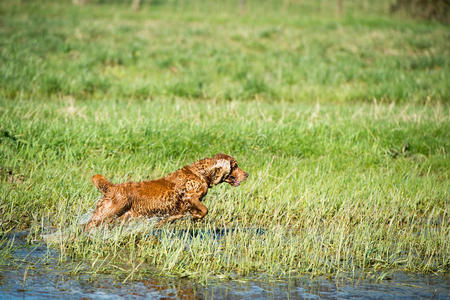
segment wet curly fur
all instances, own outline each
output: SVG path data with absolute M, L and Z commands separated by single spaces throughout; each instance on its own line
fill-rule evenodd
M 248 173 L 239 168 L 235 158 L 225 154 L 218 154 L 211 158 L 205 158 L 182 168 L 162 178 L 148 181 L 113 184 L 103 176 L 98 174 L 92 177 L 92 182 L 103 194 L 103 198 L 98 202 L 95 211 L 86 225 L 88 230 L 98 226 L 103 223 L 109 223 L 116 219 L 123 221 L 133 218 L 145 216 L 150 217 L 156 216 L 164 218 L 159 225 L 182 218 L 186 213 L 190 213 L 195 220 L 200 220 L 207 214 L 208 209 L 201 201 L 207 193 L 207 189 L 222 182 L 226 182 L 233 186 L 237 186 L 248 178 Z

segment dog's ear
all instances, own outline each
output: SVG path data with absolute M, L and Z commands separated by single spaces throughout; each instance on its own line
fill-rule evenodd
M 211 168 L 211 183 L 215 185 L 220 183 L 224 181 L 231 171 L 231 162 L 228 158 L 228 157 L 217 155 L 213 158 L 212 164 L 213 163 L 212 167 Z

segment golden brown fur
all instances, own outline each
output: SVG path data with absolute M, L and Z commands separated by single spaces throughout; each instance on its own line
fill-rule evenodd
M 121 220 L 143 216 L 153 216 L 166 217 L 159 223 L 172 222 L 182 217 L 188 212 L 197 220 L 201 220 L 208 212 L 207 207 L 201 203 L 202 198 L 206 195 L 208 188 L 225 181 L 233 186 L 237 186 L 248 177 L 248 173 L 239 168 L 235 159 L 227 154 L 218 154 L 211 158 L 206 158 L 184 167 L 163 178 L 148 181 L 113 184 L 101 175 L 94 175 L 91 180 L 104 196 L 98 203 L 96 208 L 85 228 L 90 229 L 104 223 L 108 223 L 117 218 Z

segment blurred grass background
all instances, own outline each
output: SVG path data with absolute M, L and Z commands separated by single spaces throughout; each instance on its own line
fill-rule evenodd
M 112 98 L 151 99 L 156 97 L 198 99 L 241 100 L 263 99 L 275 101 L 331 102 L 378 101 L 417 103 L 429 101 L 448 101 L 449 89 L 448 79 L 450 39 L 447 25 L 434 22 L 420 22 L 402 17 L 392 17 L 388 12 L 390 1 L 345 1 L 342 16 L 337 13 L 335 1 L 246 1 L 244 12 L 237 1 L 155 1 L 142 3 L 139 11 L 132 10 L 127 1 L 92 1 L 82 6 L 73 5 L 69 2 L 36 2 L 4 1 L 1 6 L 2 14 L 0 63 L 2 76 L 0 94 L 4 98 L 55 98 L 72 95 L 75 99 Z

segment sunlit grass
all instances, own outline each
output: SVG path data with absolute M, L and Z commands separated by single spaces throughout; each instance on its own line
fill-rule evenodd
M 356 3 L 347 0 L 347 14 L 338 18 L 334 13 L 334 1 L 329 1 L 319 5 L 309 1 L 290 1 L 281 3 L 268 1 L 264 4 L 247 1 L 250 6 L 246 14 L 239 14 L 235 2 L 203 2 L 145 5 L 140 12 L 134 12 L 124 5 L 94 3 L 81 7 L 54 2 L 20 4 L 16 1 L 3 1 L 0 7 L 3 11 L 0 56 L 0 70 L 2 74 L 0 96 L 7 99 L 28 98 L 57 98 L 69 96 L 79 99 L 105 98 L 110 99 L 126 98 L 143 99 L 159 97 L 196 99 L 247 100 L 256 99 L 314 102 L 390 101 L 423 103 L 431 101 L 448 101 L 449 84 L 450 32 L 445 25 L 392 18 L 380 12 L 381 2 L 373 4 L 365 11 Z
M 32 228 L 37 236 L 51 225 L 64 236 L 53 241 L 65 258 L 82 258 L 92 262 L 91 269 L 141 277 L 148 272 L 199 277 L 215 276 L 226 277 L 253 275 L 290 276 L 301 274 L 349 273 L 362 271 L 401 270 L 424 272 L 448 272 L 449 235 L 448 218 L 448 142 L 449 122 L 448 106 L 368 105 L 315 105 L 256 102 L 212 102 L 179 100 L 119 101 L 105 107 L 104 101 L 74 102 L 68 100 L 48 103 L 30 101 L 18 102 L 3 101 L 1 119 L 3 125 L 2 162 L 11 168 L 11 174 L 2 172 L 2 222 L 4 228 Z M 196 160 L 220 152 L 232 153 L 250 175 L 249 181 L 237 188 L 221 185 L 211 189 L 204 201 L 211 211 L 199 224 L 187 218 L 163 229 L 156 237 L 152 237 L 150 225 L 143 233 L 122 234 L 118 231 L 99 231 L 98 235 L 88 236 L 79 226 L 79 217 L 93 208 L 100 195 L 89 181 L 91 174 L 101 173 L 115 182 L 158 177 Z M 186 228 L 208 233 L 219 229 L 232 230 L 219 239 L 211 235 L 193 236 L 175 233 Z

